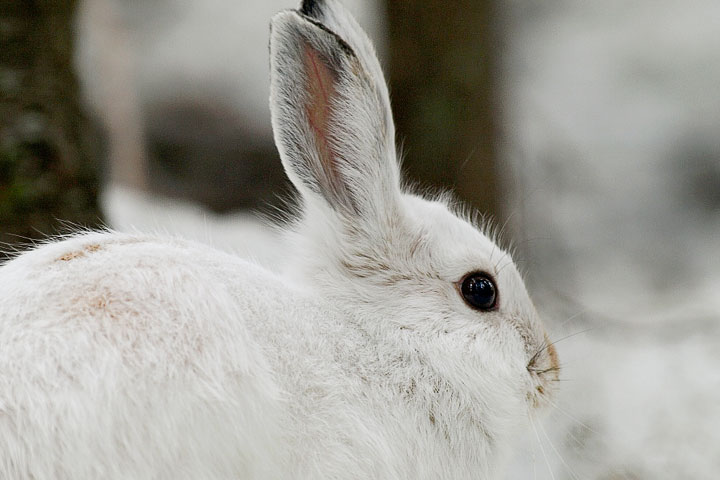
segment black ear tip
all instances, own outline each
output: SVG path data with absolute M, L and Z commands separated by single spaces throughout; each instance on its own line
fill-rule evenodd
M 317 18 L 320 12 L 320 9 L 323 3 L 323 0 L 303 0 L 300 8 L 300 12 L 304 15 L 314 18 Z

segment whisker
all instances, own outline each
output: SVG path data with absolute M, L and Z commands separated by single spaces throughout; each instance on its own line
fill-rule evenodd
M 500 269 L 495 268 L 495 271 L 496 275 L 500 275 L 498 274 L 505 268 L 513 264 L 513 262 L 512 261 L 508 261 L 507 263 L 503 265 Z
M 496 235 L 494 235 L 496 243 L 502 240 L 502 235 L 503 235 L 507 226 L 511 220 L 515 215 L 518 211 L 516 210 L 512 212 L 511 213 L 503 223 L 499 231 Z
M 533 479 L 537 480 L 537 475 L 536 454 L 535 447 L 531 442 L 532 467 L 533 465 Z
M 461 173 L 462 171 L 467 165 L 471 159 L 474 155 L 476 150 L 477 149 L 473 148 L 466 157 L 465 159 L 460 166 L 457 173 Z
M 499 230 L 499 232 L 495 227 L 490 235 L 493 241 L 493 249 L 491 253 L 489 261 L 492 262 L 492 258 L 495 252 L 498 248 L 498 244 L 501 242 L 502 236 L 507 226 L 511 220 L 515 215 L 518 212 L 513 210 L 503 223 Z M 493 267 L 493 271 L 497 269 L 497 264 L 504 258 L 501 256 Z
M 586 333 L 590 331 L 594 330 L 598 327 L 591 327 L 584 330 L 579 331 L 565 336 L 557 340 L 548 342 L 547 340 L 544 340 L 538 350 L 532 355 L 528 365 L 533 364 L 537 359 L 537 357 L 551 346 L 553 346 L 560 342 L 581 334 Z
M 601 435 L 600 433 L 589 426 L 572 415 L 563 410 L 561 407 L 548 398 L 545 400 L 553 407 L 558 411 L 570 419 L 576 422 L 580 426 L 597 435 Z
M 497 248 L 497 243 L 495 242 L 493 242 L 493 245 L 489 259 L 489 262 L 492 262 L 492 258 Z
M 556 448 L 544 428 L 542 424 L 539 424 L 540 431 L 544 435 L 552 449 L 561 462 L 566 468 L 570 474 L 571 477 L 576 480 L 580 480 L 578 476 L 574 471 L 568 464 Z
M 587 313 L 589 309 L 583 309 L 583 310 L 571 316 L 562 322 L 559 326 L 559 329 L 563 327 L 568 323 L 583 315 Z
M 530 415 L 530 421 L 531 425 L 536 437 L 542 453 L 549 472 L 552 479 L 555 480 L 555 476 L 550 465 L 550 463 L 546 454 L 537 430 L 535 423 Z
M 561 371 L 560 365 L 555 367 L 551 367 L 544 369 L 541 370 L 533 368 L 528 368 L 528 370 L 534 373 L 538 374 L 542 374 L 550 372 L 557 372 Z
M 560 338 L 561 339 L 551 341 L 548 345 L 548 347 L 551 345 L 555 345 L 560 342 L 581 334 L 586 333 L 590 331 L 594 330 L 598 327 L 589 327 L 589 328 L 576 332 L 572 333 Z
M 584 442 L 583 442 L 576 436 L 572 433 L 571 429 L 567 428 L 566 430 L 566 434 L 580 447 L 584 447 Z
M 558 289 L 547 289 L 552 294 L 554 298 L 563 302 L 567 305 L 573 308 L 576 308 L 589 313 L 594 317 L 612 322 L 619 322 L 623 320 L 619 317 L 613 316 L 606 313 L 595 310 L 582 303 L 572 296 Z

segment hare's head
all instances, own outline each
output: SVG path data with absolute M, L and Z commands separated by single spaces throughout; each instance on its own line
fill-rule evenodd
M 431 378 L 432 387 L 408 386 L 422 400 L 441 398 L 458 408 L 454 414 L 475 417 L 491 433 L 525 418 L 550 392 L 558 370 L 556 357 L 511 258 L 467 220 L 455 216 L 444 200 L 428 200 L 402 191 L 396 155 L 394 127 L 386 84 L 370 41 L 348 13 L 335 1 L 305 1 L 300 10 L 280 12 L 273 20 L 271 38 L 271 105 L 276 143 L 286 170 L 302 197 L 303 217 L 294 240 L 301 250 L 299 270 L 310 286 L 368 323 L 362 326 L 391 348 L 384 354 L 405 358 L 419 370 L 412 377 Z

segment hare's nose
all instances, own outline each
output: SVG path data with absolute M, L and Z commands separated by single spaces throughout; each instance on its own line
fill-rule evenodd
M 544 338 L 543 347 L 538 350 L 531 358 L 527 366 L 528 370 L 535 373 L 540 374 L 548 372 L 555 372 L 559 371 L 559 360 L 556 348 L 545 333 Z M 547 358 L 547 362 L 544 362 L 545 358 Z

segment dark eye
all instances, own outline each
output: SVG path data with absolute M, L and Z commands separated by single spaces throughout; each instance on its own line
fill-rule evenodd
M 486 274 L 480 273 L 471 273 L 462 281 L 461 288 L 461 293 L 468 304 L 474 308 L 481 310 L 489 310 L 494 308 L 496 304 L 497 290 L 495 284 Z

